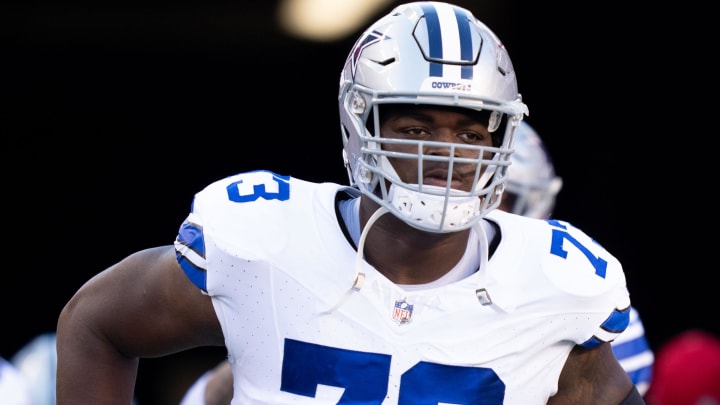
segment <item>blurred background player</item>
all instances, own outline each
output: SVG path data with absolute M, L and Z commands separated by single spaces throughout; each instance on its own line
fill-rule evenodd
M 551 217 L 556 202 L 556 198 L 563 185 L 562 178 L 556 175 L 551 157 L 537 132 L 526 121 L 522 121 L 515 135 L 514 152 L 511 156 L 512 163 L 508 171 L 508 178 L 499 209 L 521 215 L 539 219 L 547 219 Z M 631 307 L 630 323 L 628 327 L 612 344 L 614 354 L 639 391 L 643 395 L 647 392 L 652 374 L 654 355 L 645 336 L 644 327 L 636 309 Z M 204 373 L 189 389 L 182 400 L 181 405 L 210 405 L 229 404 L 233 390 L 224 383 L 232 380 L 227 362 L 223 362 L 216 367 Z
M 32 405 L 55 405 L 55 400 L 56 362 L 57 358 L 56 345 L 56 337 L 54 332 L 48 332 L 37 335 L 17 351 L 10 360 L 23 376 L 28 383 L 32 388 L 31 393 Z
M 30 387 L 28 402 L 20 402 L 17 404 L 48 405 L 56 405 L 56 373 L 57 361 L 56 334 L 52 332 L 45 332 L 36 336 L 23 346 L 10 358 L 10 362 L 21 376 L 24 382 Z M 16 402 L 5 402 L 5 396 L 0 388 L 0 405 L 9 405 L 16 404 Z
M 30 398 L 30 391 L 29 386 L 20 372 L 11 362 L 0 356 L 0 404 L 5 405 L 34 405 Z

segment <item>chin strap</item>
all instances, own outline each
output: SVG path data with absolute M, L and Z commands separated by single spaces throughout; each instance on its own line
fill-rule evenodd
M 476 291 L 476 296 L 482 305 L 491 305 L 492 303 L 489 293 L 485 287 L 486 285 L 486 280 L 488 263 L 489 245 L 487 235 L 483 226 L 485 220 L 481 220 L 473 226 L 478 236 L 479 254 L 480 263 L 479 266 L 478 271 L 480 278 L 480 287 Z
M 371 227 L 377 220 L 381 216 L 389 212 L 387 209 L 381 206 L 373 214 L 369 219 L 362 231 L 359 239 L 355 263 L 356 275 L 352 285 L 333 307 L 325 311 L 321 312 L 321 315 L 326 315 L 331 313 L 341 306 L 355 291 L 360 291 L 365 282 L 365 275 L 362 271 L 362 266 L 364 246 L 367 236 Z
M 367 236 L 371 227 L 377 220 L 381 216 L 389 212 L 386 208 L 380 206 L 372 215 L 363 229 L 359 239 L 355 263 L 356 273 L 352 286 L 346 292 L 338 301 L 336 304 L 327 310 L 320 313 L 322 315 L 330 314 L 340 307 L 354 292 L 359 291 L 363 287 L 365 279 L 365 275 L 362 271 L 362 266 L 364 247 Z M 476 291 L 476 296 L 482 305 L 489 305 L 493 303 L 485 286 L 488 262 L 488 256 L 489 244 L 482 220 L 474 225 L 478 238 L 480 261 L 478 271 L 480 275 L 480 287 Z

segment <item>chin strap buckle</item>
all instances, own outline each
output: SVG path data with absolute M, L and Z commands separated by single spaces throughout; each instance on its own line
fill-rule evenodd
M 476 295 L 480 303 L 484 306 L 486 306 L 492 304 L 492 301 L 487 290 L 485 288 L 481 288 L 477 290 L 476 291 Z

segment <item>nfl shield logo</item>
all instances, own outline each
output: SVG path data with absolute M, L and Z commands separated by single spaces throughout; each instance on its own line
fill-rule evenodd
M 396 300 L 394 306 L 392 314 L 393 319 L 400 324 L 410 323 L 413 309 L 413 305 L 407 302 L 406 297 L 400 300 Z

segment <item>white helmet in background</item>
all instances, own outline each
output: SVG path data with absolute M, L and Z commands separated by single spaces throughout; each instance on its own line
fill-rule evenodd
M 556 175 L 552 161 L 543 142 L 538 134 L 527 122 L 522 121 L 515 133 L 514 152 L 511 157 L 511 164 L 508 169 L 508 174 L 503 199 L 508 199 L 513 213 L 525 216 L 541 219 L 546 219 L 550 217 L 554 208 L 557 194 L 561 190 L 563 183 L 561 178 Z
M 442 2 L 415 2 L 399 6 L 368 28 L 360 37 L 349 54 L 340 78 L 339 107 L 344 159 L 351 185 L 358 186 L 361 192 L 413 227 L 432 232 L 450 232 L 468 228 L 479 221 L 490 210 L 498 206 L 512 149 L 512 136 L 518 124 L 528 111 L 518 92 L 515 73 L 507 51 L 493 32 L 466 9 Z M 444 165 L 450 174 L 454 165 L 476 165 L 474 187 L 468 191 L 452 189 L 449 178 L 445 187 L 406 183 L 400 179 L 388 159 L 388 153 L 382 146 L 391 141 L 380 137 L 379 112 L 384 104 L 402 104 L 448 106 L 488 112 L 488 128 L 493 136 L 493 147 L 471 146 L 457 143 L 449 144 L 416 140 L 392 140 L 393 143 L 412 144 L 417 153 L 393 154 L 393 158 L 417 159 L 418 173 L 429 165 Z M 421 154 L 429 145 L 472 150 L 476 159 Z
M 18 350 L 11 358 L 11 362 L 18 370 L 26 380 L 31 389 L 30 396 L 33 405 L 56 405 L 56 391 L 57 351 L 56 336 L 55 332 L 45 332 L 38 335 Z M 137 405 L 137 401 L 134 397 L 131 405 Z M 3 398 L 0 397 L 0 404 L 3 404 Z
M 12 358 L 11 361 L 24 376 L 32 388 L 31 391 L 32 403 L 35 405 L 52 405 L 56 404 L 56 374 L 57 362 L 56 335 L 52 332 L 47 332 L 37 336 L 20 349 Z

